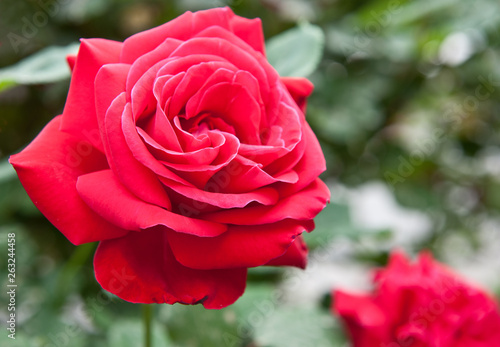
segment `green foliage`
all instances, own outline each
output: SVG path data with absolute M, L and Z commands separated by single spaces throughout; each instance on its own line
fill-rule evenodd
M 282 76 L 306 77 L 315 71 L 321 59 L 323 52 L 325 38 L 322 29 L 314 25 L 303 23 L 296 27 L 271 38 L 266 44 L 266 53 L 268 60 L 278 72 Z
M 0 92 L 19 84 L 40 84 L 51 83 L 66 79 L 70 77 L 70 71 L 66 63 L 66 56 L 78 53 L 79 44 L 72 44 L 65 47 L 49 47 L 44 49 L 12 66 L 0 69 Z

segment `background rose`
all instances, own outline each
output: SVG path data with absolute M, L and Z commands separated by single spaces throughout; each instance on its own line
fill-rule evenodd
M 73 71 L 70 89 L 63 114 L 53 119 L 27 148 L 10 159 L 31 199 L 47 218 L 74 244 L 101 241 L 95 255 L 94 263 L 96 278 L 105 289 L 131 302 L 203 304 L 206 308 L 218 308 L 232 304 L 244 291 L 247 268 L 268 264 L 305 267 L 307 250 L 299 234 L 314 229 L 312 218 L 326 205 L 330 192 L 317 177 L 326 167 L 318 142 L 304 118 L 305 100 L 312 90 L 312 84 L 304 78 L 281 78 L 265 59 L 263 36 L 259 19 L 250 20 L 236 16 L 227 8 L 185 14 L 161 26 L 132 36 L 123 43 L 99 39 L 83 39 L 77 57 L 68 58 Z M 116 272 L 133 279 L 124 287 L 117 287 Z
M 354 346 L 361 347 L 435 346 L 450 347 L 500 346 L 500 315 L 497 304 L 488 294 L 464 281 L 448 269 L 433 260 L 430 254 L 422 253 L 415 264 L 411 264 L 404 254 L 394 251 L 386 268 L 378 271 L 375 276 L 376 289 L 374 293 L 369 295 L 357 295 L 335 290 L 332 310 L 341 317 L 348 329 Z

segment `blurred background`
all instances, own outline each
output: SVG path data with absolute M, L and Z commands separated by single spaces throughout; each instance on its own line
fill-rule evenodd
M 49 120 L 62 111 L 69 84 L 65 64 L 48 67 L 38 61 L 12 68 L 13 64 L 48 47 L 61 46 L 44 56 L 48 62 L 53 52 L 74 51 L 80 37 L 100 37 L 122 41 L 132 34 L 161 24 L 187 11 L 229 5 L 238 16 L 261 18 L 267 40 L 305 21 L 321 27 L 325 37 L 315 72 L 305 71 L 316 88 L 308 103 L 307 119 L 321 142 L 329 167 L 323 177 L 331 189 L 332 202 L 316 219 L 317 230 L 306 236 L 311 250 L 308 270 L 261 268 L 250 271 L 247 291 L 236 304 L 220 311 L 208 311 L 199 306 L 163 305 L 155 306 L 154 346 L 219 346 L 240 347 L 348 346 L 338 321 L 329 312 L 331 288 L 369 290 L 372 267 L 385 265 L 389 250 L 400 247 L 413 255 L 426 248 L 432 251 L 435 257 L 499 296 L 500 292 L 500 89 L 500 2 L 496 0 L 368 0 L 147 0 L 1 0 L 0 7 L 0 121 L 0 236 L 1 264 L 7 263 L 7 233 L 16 232 L 17 318 L 16 341 L 9 340 L 5 329 L 0 335 L 1 346 L 141 346 L 141 308 L 102 291 L 93 276 L 92 259 L 96 244 L 74 247 L 34 208 L 6 159 L 29 143 Z M 3 303 L 0 309 L 0 321 L 5 325 L 8 313 Z M 7 265 L 0 268 L 1 282 L 7 284 Z M 6 69 L 17 78 L 1 78 Z M 0 300 L 8 302 L 4 289 Z

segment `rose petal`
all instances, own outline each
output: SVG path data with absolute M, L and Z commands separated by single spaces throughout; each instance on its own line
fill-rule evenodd
M 298 180 L 298 176 L 296 172 L 290 170 L 285 173 L 281 173 L 275 176 L 268 174 L 262 167 L 262 166 L 238 154 L 229 164 L 213 176 L 211 180 L 218 182 L 229 182 L 222 187 L 221 191 L 227 193 L 242 193 L 255 190 L 277 182 L 296 183 Z
M 302 134 L 299 116 L 293 108 L 283 103 L 280 103 L 280 119 L 271 121 L 269 128 L 265 129 L 264 136 L 263 145 L 258 145 L 243 143 L 240 148 L 239 154 L 245 157 L 261 164 L 265 166 L 293 151 L 294 149 L 301 140 Z
M 328 201 L 330 194 L 328 187 L 319 179 L 317 179 L 301 191 L 281 200 L 275 206 L 254 206 L 243 209 L 228 209 L 202 215 L 200 218 L 216 222 L 239 225 L 252 225 L 273 223 L 285 219 L 289 218 L 297 220 L 311 220 L 324 208 Z
M 119 95 L 124 92 L 127 76 L 130 69 L 130 65 L 124 64 L 109 64 L 103 66 L 98 72 L 95 79 L 95 106 L 100 135 L 106 155 L 109 156 L 109 145 L 106 139 L 104 122 L 107 111 L 115 98 Z
M 220 26 L 209 26 L 198 33 L 193 37 L 219 37 L 231 42 L 241 48 L 249 52 L 255 51 L 263 59 L 265 56 L 265 49 L 264 40 L 260 18 L 256 18 L 252 20 L 233 15 L 231 19 L 230 30 Z
M 233 127 L 236 131 L 236 135 L 241 143 L 260 144 L 259 127 L 261 115 L 260 113 L 261 109 L 257 102 L 245 87 L 240 85 L 225 82 L 216 84 L 205 90 L 202 90 L 190 99 L 186 106 L 186 117 L 192 116 L 206 112 L 211 115 L 208 117 L 220 118 Z
M 153 50 L 139 57 L 134 61 L 132 63 L 131 70 L 126 83 L 128 94 L 137 83 L 137 81 L 147 73 L 151 73 L 150 71 L 151 67 L 152 67 L 163 61 L 170 56 L 170 55 L 183 41 L 178 40 L 170 38 L 168 38 L 157 47 Z
M 370 327 L 383 326 L 386 322 L 386 318 L 384 313 L 373 301 L 370 297 L 361 295 L 354 295 L 340 291 L 335 291 L 334 294 L 335 301 L 334 308 L 338 315 L 347 316 L 357 324 L 364 326 Z M 363 307 L 363 311 L 358 310 L 357 307 Z
M 181 40 L 186 40 L 192 37 L 205 28 L 212 26 L 221 26 L 232 31 L 255 49 L 264 53 L 264 45 L 263 34 L 261 24 L 259 19 L 250 20 L 236 16 L 228 6 L 224 8 L 216 8 L 204 11 L 198 11 L 194 13 L 188 11 L 182 15 L 160 26 L 134 35 L 125 40 L 123 51 L 121 57 L 121 62 L 130 63 L 134 61 L 139 57 L 152 50 L 159 45 L 167 38 L 175 38 Z
M 181 122 L 181 117 L 175 116 L 173 120 L 173 127 L 175 132 L 184 151 L 185 152 L 193 152 L 207 147 L 211 145 L 211 140 L 207 133 L 191 133 L 183 129 Z
M 211 26 L 198 33 L 195 37 L 214 38 L 219 38 L 223 39 L 228 42 L 251 55 L 265 71 L 267 76 L 267 79 L 270 85 L 275 85 L 277 80 L 279 76 L 275 69 L 271 66 L 265 57 L 264 51 L 255 50 L 246 42 L 239 37 L 234 33 L 230 31 L 226 30 L 221 27 L 217 26 Z M 261 29 L 255 33 L 258 33 L 262 34 Z M 262 91 L 267 94 L 267 89 Z M 263 46 L 264 41 L 260 44 Z
M 240 142 L 233 136 L 215 131 L 210 131 L 206 134 L 211 138 L 212 145 L 193 152 L 173 152 L 162 148 L 140 129 L 137 130 L 149 148 L 151 153 L 164 165 L 168 167 L 175 173 L 193 184 L 198 188 L 203 189 L 210 178 L 217 172 L 226 165 L 236 156 Z
M 235 74 L 232 70 L 224 68 L 219 68 L 215 69 L 212 69 L 212 71 L 205 75 L 203 79 L 203 83 L 198 83 L 202 81 L 197 80 L 198 84 L 194 86 L 197 87 L 187 101 L 185 107 L 185 114 L 184 118 L 189 119 L 196 116 L 203 110 L 200 106 L 200 103 L 203 98 L 203 95 L 210 89 L 222 83 L 226 84 L 232 81 Z M 222 94 L 218 97 L 223 97 L 227 100 L 221 100 L 221 104 L 226 104 L 228 97 Z
M 130 302 L 137 303 L 174 303 L 193 304 L 202 303 L 207 309 L 217 309 L 230 305 L 243 294 L 246 283 L 246 269 L 204 270 L 194 270 L 181 265 L 173 256 L 165 233 L 161 230 L 152 229 L 141 233 L 133 232 L 125 237 L 110 241 L 104 241 L 99 244 L 94 259 L 94 267 L 97 280 L 104 289 Z
M 31 144 L 20 153 L 10 157 L 10 162 L 16 170 L 21 182 L 35 205 L 53 225 L 57 228 L 75 245 L 123 236 L 129 232 L 109 223 L 91 210 L 81 199 L 76 190 L 76 183 L 79 176 L 96 170 L 107 168 L 106 160 L 100 151 L 92 147 L 90 143 L 78 140 L 67 133 L 59 131 L 62 116 L 58 116 L 48 124 Z
M 140 163 L 156 174 L 165 178 L 182 184 L 188 186 L 194 187 L 194 185 L 183 179 L 168 169 L 156 160 L 152 154 L 150 153 L 138 134 L 136 125 L 134 123 L 133 116 L 130 103 L 127 103 L 121 118 L 122 131 L 129 149 L 132 153 L 134 158 Z M 121 143 L 117 148 L 121 148 Z M 120 161 L 124 161 L 124 159 L 120 159 Z
M 261 114 L 264 115 L 266 114 L 265 106 L 263 101 L 262 96 L 259 85 L 259 83 L 255 77 L 248 72 L 243 70 L 238 70 L 234 76 L 233 83 L 242 85 L 249 90 L 249 94 L 253 96 L 259 105 Z M 266 128 L 267 124 L 266 117 L 261 117 L 259 127 L 261 129 Z
M 160 180 L 169 188 L 183 196 L 199 202 L 222 208 L 239 208 L 244 207 L 252 202 L 256 202 L 263 205 L 272 205 L 276 203 L 278 199 L 278 193 L 272 188 L 267 187 L 244 193 L 219 193 L 223 189 L 215 182 L 209 186 L 205 187 L 206 190 L 201 190 L 197 188 L 188 186 L 160 177 Z
M 135 159 L 124 138 L 121 121 L 123 113 L 130 111 L 129 103 L 126 102 L 126 96 L 124 91 L 114 100 L 108 109 L 104 120 L 105 138 L 105 142 L 109 148 L 108 161 L 111 168 L 123 185 L 140 199 L 146 202 L 160 206 L 170 210 L 171 206 L 170 200 L 157 177 L 154 173 Z
M 65 131 L 71 133 L 81 139 L 84 139 L 92 143 L 92 145 L 102 151 L 104 151 L 103 146 L 99 138 L 98 126 L 96 114 L 94 93 L 94 83 L 96 75 L 101 67 L 106 64 L 118 63 L 122 44 L 121 42 L 99 39 L 82 39 L 72 75 L 72 77 L 67 99 L 64 109 L 61 124 L 61 131 Z
M 129 77 L 127 84 L 127 92 L 130 96 L 134 118 L 136 121 L 152 112 L 158 100 L 155 97 L 154 93 L 156 81 L 161 77 L 167 75 L 174 76 L 186 71 L 193 65 L 205 62 L 218 61 L 225 61 L 220 57 L 208 55 L 198 55 L 194 54 L 186 57 L 179 57 L 177 56 L 163 59 L 152 66 L 146 71 L 133 84 Z M 169 115 L 169 110 L 166 114 Z
M 301 190 L 307 186 L 316 179 L 322 172 L 326 170 L 326 162 L 322 151 L 318 141 L 312 130 L 308 124 L 305 121 L 302 126 L 303 135 L 306 147 L 304 155 L 293 170 L 299 173 L 299 180 L 296 184 L 277 183 L 278 189 L 281 197 L 288 196 Z
M 233 16 L 231 19 L 231 28 L 234 33 L 244 41 L 249 44 L 252 48 L 261 53 L 265 56 L 265 44 L 264 35 L 262 29 L 262 24 L 260 18 L 249 19 L 238 16 Z
M 290 246 L 284 254 L 279 257 L 272 260 L 264 265 L 269 266 L 294 266 L 303 269 L 305 269 L 307 265 L 307 259 L 308 249 L 306 244 L 301 234 L 295 240 Z
M 220 74 L 224 72 L 232 77 L 237 69 L 230 63 L 222 61 L 212 61 L 208 62 L 201 62 L 189 67 L 182 81 L 176 86 L 175 90 L 170 92 L 172 99 L 168 112 L 169 116 L 171 117 L 178 115 L 181 110 L 185 107 L 188 102 L 208 81 L 213 79 L 215 73 Z M 220 73 L 219 70 L 223 70 Z
M 68 65 L 72 73 L 76 60 L 76 55 L 67 55 L 66 58 Z
M 136 83 L 132 84 L 127 83 L 127 95 L 129 95 L 134 122 L 137 122 L 146 118 L 155 112 L 155 108 L 158 101 L 155 97 L 154 92 L 154 83 L 157 77 L 157 73 L 165 63 L 165 60 L 154 65 L 142 75 Z
M 342 317 L 346 317 L 348 331 L 354 346 L 370 346 L 383 344 L 383 341 L 390 341 L 391 337 L 390 331 L 383 327 L 389 324 L 385 316 L 383 310 L 374 303 L 369 297 L 360 295 L 354 295 L 337 290 L 332 293 L 334 300 L 333 312 Z M 361 306 L 364 309 L 360 310 Z
M 185 233 L 196 235 L 202 237 L 210 237 L 219 235 L 226 230 L 226 226 L 221 224 L 189 218 L 169 211 L 160 207 L 146 203 L 138 199 L 121 184 L 111 170 L 104 170 L 79 176 L 76 187 L 78 192 L 87 205 L 104 218 L 114 224 L 124 229 L 138 231 L 160 225 L 178 231 L 176 232 Z
M 251 267 L 263 265 L 284 254 L 294 240 L 305 230 L 309 230 L 314 226 L 311 221 L 298 222 L 291 220 L 285 220 L 276 223 L 256 226 L 230 226 L 226 232 L 216 237 L 204 238 L 173 232 L 168 232 L 168 238 L 174 255 L 180 263 L 191 268 L 204 269 Z
M 161 146 L 166 149 L 178 152 L 182 152 L 182 148 L 176 135 L 172 125 L 162 108 L 157 105 L 155 116 L 150 118 L 150 120 L 142 127 L 149 136 Z
M 208 149 L 217 150 L 216 152 L 217 156 L 209 163 L 203 164 L 180 164 L 171 162 L 161 161 L 161 163 L 170 168 L 177 174 L 192 183 L 197 187 L 203 189 L 206 187 L 208 181 L 220 170 L 226 166 L 233 160 L 236 155 L 240 144 L 237 138 L 229 134 L 224 134 L 214 131 L 210 131 L 208 134 L 212 140 L 213 146 L 216 148 L 205 148 Z M 221 140 L 217 141 L 217 137 L 221 137 Z M 223 190 L 221 189 L 217 189 L 216 192 Z
M 305 113 L 306 110 L 307 98 L 312 92 L 314 88 L 314 86 L 308 79 L 300 77 L 280 77 L 281 80 L 300 109 Z
M 192 152 L 183 152 L 168 150 L 162 146 L 152 138 L 145 131 L 140 128 L 137 128 L 138 133 L 156 159 L 166 162 L 166 165 L 173 164 L 186 165 L 188 169 L 196 170 L 197 172 L 200 165 L 208 165 L 214 161 L 219 153 L 220 148 L 225 143 L 225 139 L 222 135 L 218 140 L 220 140 L 212 145 Z
M 264 103 L 266 103 L 269 90 L 275 86 L 279 82 L 277 73 L 269 66 L 267 72 L 263 67 L 269 64 L 263 58 L 258 60 L 250 53 L 244 50 L 228 41 L 221 38 L 210 38 L 205 37 L 201 38 L 193 38 L 180 45 L 171 55 L 171 57 L 186 57 L 192 55 L 210 55 L 222 58 L 235 65 L 238 69 L 248 71 L 258 80 Z

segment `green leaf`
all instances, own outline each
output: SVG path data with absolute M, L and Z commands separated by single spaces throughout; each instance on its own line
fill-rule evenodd
M 108 346 L 113 347 L 135 347 L 143 345 L 143 328 L 141 320 L 117 320 L 108 332 Z M 157 347 L 163 347 L 170 346 L 166 333 L 161 330 L 160 325 L 153 323 L 152 336 L 152 346 Z
M 325 39 L 322 29 L 314 25 L 305 23 L 286 31 L 270 39 L 266 44 L 267 59 L 278 72 L 282 76 L 306 77 L 315 71 L 322 57 Z
M 74 43 L 67 46 L 56 47 L 56 46 L 48 47 L 22 60 L 16 64 L 0 69 L 0 92 L 20 84 L 41 84 L 50 83 L 65 79 L 70 76 L 70 70 L 66 62 L 66 56 L 72 54 L 76 54 L 79 47 L 79 43 Z

